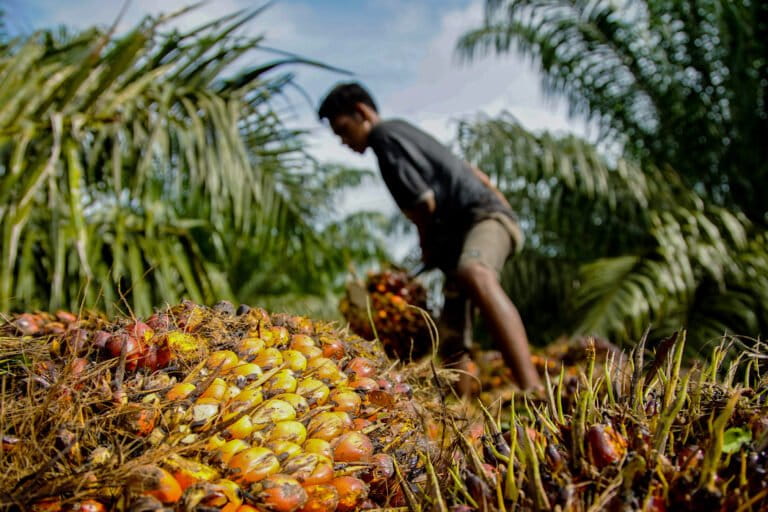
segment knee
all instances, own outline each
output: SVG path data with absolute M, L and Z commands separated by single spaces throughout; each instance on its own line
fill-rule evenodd
M 495 273 L 483 264 L 475 262 L 469 262 L 467 263 L 462 263 L 457 269 L 456 275 L 460 284 L 467 290 L 472 291 L 481 290 L 493 285 L 497 280 Z

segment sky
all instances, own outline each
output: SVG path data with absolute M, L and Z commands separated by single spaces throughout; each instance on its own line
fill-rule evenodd
M 411 121 L 446 143 L 451 143 L 458 120 L 482 114 L 492 116 L 506 110 L 531 131 L 569 132 L 592 138 L 588 125 L 583 120 L 567 118 L 565 103 L 544 98 L 539 75 L 530 62 L 516 55 L 483 58 L 472 63 L 461 63 L 454 49 L 459 36 L 482 23 L 484 0 L 276 0 L 244 30 L 251 35 L 263 34 L 267 45 L 324 62 L 349 71 L 373 93 L 383 118 L 401 118 Z M 309 130 L 310 153 L 321 161 L 338 163 L 374 170 L 377 164 L 370 151 L 362 157 L 343 147 L 329 130 L 316 119 L 315 110 L 326 92 L 336 83 L 351 78 L 316 68 L 296 68 L 297 81 L 309 97 L 309 102 L 297 93 L 290 106 L 290 123 Z M 62 24 L 80 28 L 92 25 L 111 26 L 124 4 L 122 0 L 0 0 L 7 12 L 11 31 L 25 31 Z M 395 207 L 381 180 L 375 179 L 360 192 L 343 197 L 341 210 L 372 209 L 394 213 Z M 245 8 L 254 8 L 263 4 L 252 0 L 211 0 L 179 20 L 179 24 L 190 26 Z M 119 28 L 127 29 L 147 14 L 168 13 L 190 4 L 190 0 L 130 0 Z M 265 55 L 255 55 L 253 63 L 262 62 Z

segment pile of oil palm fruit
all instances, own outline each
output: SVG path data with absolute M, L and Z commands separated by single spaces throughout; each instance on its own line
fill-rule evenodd
M 380 342 L 368 341 L 328 323 L 224 303 L 209 308 L 185 302 L 140 321 L 132 318 L 108 319 L 97 313 L 18 314 L 0 328 L 0 466 L 0 508 L 10 510 L 98 512 L 104 510 L 269 512 L 381 510 L 438 510 L 442 512 L 529 510 L 768 510 L 768 380 L 764 345 L 758 342 L 735 351 L 727 339 L 704 361 L 684 361 L 685 333 L 651 346 L 639 345 L 623 353 L 605 341 L 587 338 L 558 342 L 533 356 L 546 385 L 543 391 L 523 393 L 515 389 L 497 353 L 475 354 L 482 388 L 478 400 L 458 399 L 450 386 L 457 376 L 429 357 L 405 364 L 388 359 Z
M 221 303 L 212 309 L 187 302 L 140 320 L 124 318 L 109 321 L 98 313 L 28 313 L 16 316 L 0 328 L 1 405 L 0 508 L 43 511 L 160 510 L 312 512 L 405 506 L 413 497 L 411 487 L 400 483 L 418 480 L 429 448 L 407 382 L 391 368 L 379 346 L 307 318 L 268 313 L 262 309 Z

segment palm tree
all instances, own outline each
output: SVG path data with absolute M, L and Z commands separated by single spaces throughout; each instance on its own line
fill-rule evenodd
M 304 286 L 313 280 L 326 283 L 345 270 L 348 262 L 324 235 L 321 222 L 332 210 L 333 196 L 324 189 L 322 181 L 335 179 L 340 188 L 354 185 L 359 178 L 352 170 L 318 166 L 303 151 L 300 133 L 286 129 L 273 103 L 293 81 L 285 66 L 295 64 L 322 65 L 296 57 L 280 56 L 232 74 L 240 59 L 261 48 L 262 38 L 240 35 L 241 29 L 262 11 L 258 9 L 229 15 L 185 32 L 169 27 L 168 22 L 186 11 L 146 20 L 122 36 L 96 29 L 72 34 L 47 30 L 2 45 L 0 56 L 0 312 L 14 309 L 98 306 L 108 309 L 127 308 L 142 316 L 154 307 L 188 298 L 205 304 L 220 299 L 259 301 L 265 275 L 276 284 L 267 293 L 313 293 Z M 352 257 L 366 258 L 380 249 L 365 246 Z
M 758 186 L 768 180 L 768 147 L 763 141 L 768 129 L 768 3 L 724 0 L 698 0 L 683 2 L 672 0 L 615 1 L 531 0 L 487 0 L 484 25 L 464 35 L 458 44 L 462 54 L 468 58 L 489 52 L 504 53 L 515 49 L 532 58 L 543 72 L 545 88 L 551 93 L 566 96 L 572 111 L 598 121 L 604 136 L 620 141 L 628 154 L 642 163 L 672 166 L 688 186 L 695 187 L 706 201 L 731 208 L 738 207 L 756 224 L 768 226 L 768 209 Z
M 460 124 L 459 143 L 464 155 L 489 173 L 523 220 L 528 237 L 526 248 L 505 268 L 504 283 L 522 313 L 535 341 L 546 342 L 563 333 L 598 334 L 622 343 L 639 339 L 648 325 L 654 327 L 651 336 L 658 337 L 686 327 L 691 346 L 700 348 L 728 332 L 755 336 L 768 329 L 768 237 L 743 215 L 702 200 L 673 171 L 641 166 L 623 158 L 611 164 L 589 143 L 572 136 L 533 135 L 509 115 L 494 119 L 478 119 Z

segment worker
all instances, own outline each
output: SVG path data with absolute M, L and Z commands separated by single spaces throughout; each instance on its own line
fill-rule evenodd
M 446 276 L 444 306 L 438 321 L 439 351 L 445 366 L 461 369 L 458 392 L 465 396 L 473 393 L 473 377 L 466 372 L 471 366 L 472 306 L 477 307 L 507 365 L 521 389 L 540 389 L 540 380 L 531 359 L 528 339 L 518 311 L 501 286 L 499 278 L 505 260 L 521 247 L 523 238 L 515 216 L 504 196 L 492 185 L 487 175 L 462 160 L 431 136 L 406 121 L 381 119 L 375 102 L 370 93 L 357 82 L 337 84 L 325 97 L 318 110 L 319 118 L 328 122 L 343 144 L 361 155 L 370 147 L 377 157 L 381 175 L 399 208 L 417 227 L 423 262 L 427 268 L 440 268 Z

